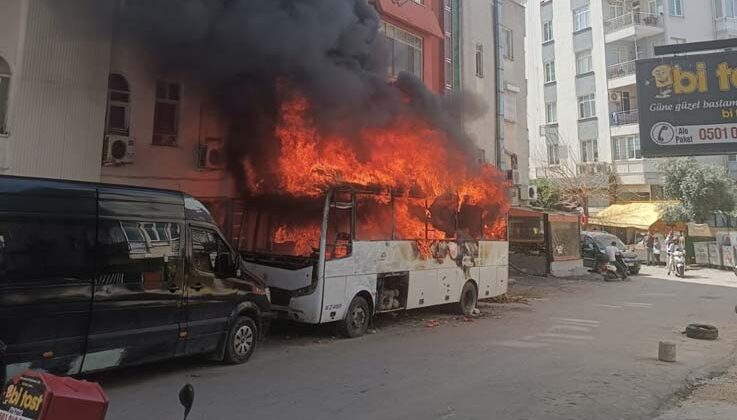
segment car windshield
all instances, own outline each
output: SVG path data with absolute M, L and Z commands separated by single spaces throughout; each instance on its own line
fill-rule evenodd
M 597 235 L 592 237 L 599 248 L 604 249 L 608 246 L 613 242 L 615 242 L 618 249 L 622 250 L 623 252 L 626 248 L 623 242 L 617 237 L 613 235 Z

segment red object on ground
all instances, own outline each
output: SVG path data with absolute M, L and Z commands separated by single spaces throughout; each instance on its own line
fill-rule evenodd
M 67 377 L 60 377 L 41 372 L 27 371 L 20 375 L 15 377 L 10 381 L 0 402 L 0 419 L 4 414 L 8 419 L 21 418 L 27 418 L 37 420 L 104 420 L 109 402 L 105 394 L 99 384 Z

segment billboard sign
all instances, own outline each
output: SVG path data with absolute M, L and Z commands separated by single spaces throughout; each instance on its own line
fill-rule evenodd
M 737 52 L 676 56 L 637 60 L 637 71 L 641 150 L 644 157 L 656 157 L 731 154 L 737 153 Z

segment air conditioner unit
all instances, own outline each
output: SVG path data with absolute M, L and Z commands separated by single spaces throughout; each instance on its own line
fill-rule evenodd
M 513 169 L 509 169 L 511 170 L 507 170 L 507 180 L 511 182 L 511 184 L 516 186 L 521 184 L 520 183 L 520 174 L 519 170 Z
M 613 91 L 609 93 L 609 98 L 611 102 L 619 102 L 621 98 L 621 94 L 619 92 Z
M 117 135 L 105 135 L 103 143 L 102 165 L 116 165 L 133 163 L 135 156 L 135 140 L 129 137 Z
M 224 153 L 222 143 L 216 139 L 210 139 L 204 144 L 199 145 L 198 150 L 198 167 L 204 169 L 221 169 L 224 167 L 225 161 Z
M 538 193 L 537 186 L 533 185 L 529 185 L 527 186 L 523 186 L 522 191 L 522 199 L 525 200 L 532 201 L 536 201 L 538 198 Z

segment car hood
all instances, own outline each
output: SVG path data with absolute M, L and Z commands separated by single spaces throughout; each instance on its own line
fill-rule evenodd
M 624 258 L 627 259 L 634 259 L 638 258 L 638 256 L 637 254 L 633 252 L 626 251 L 622 253 Z

